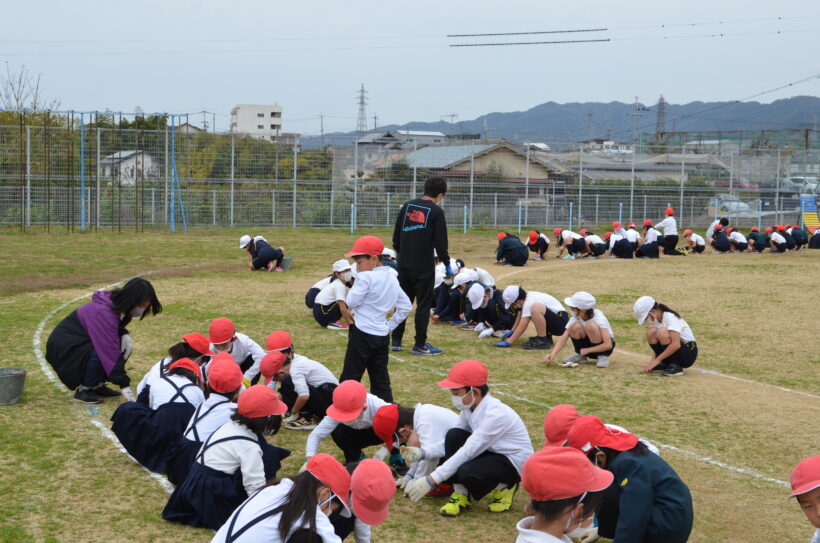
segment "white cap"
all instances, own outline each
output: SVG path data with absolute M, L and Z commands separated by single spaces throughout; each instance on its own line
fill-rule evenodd
M 391 258 L 391 259 L 395 259 L 398 257 L 397 256 L 396 252 L 392 249 L 385 247 L 383 250 L 382 254 L 387 256 Z
M 358 274 L 357 269 L 357 263 L 355 262 L 348 268 L 352 271 L 351 272 L 353 278 L 357 278 Z
M 641 296 L 635 303 L 633 307 L 633 311 L 638 321 L 638 324 L 643 324 L 649 313 L 655 306 L 656 302 L 651 296 Z
M 242 249 L 246 247 L 250 243 L 252 239 L 251 236 L 247 235 L 243 235 L 240 239 L 240 243 L 239 248 Z
M 453 288 L 463 285 L 469 282 L 478 280 L 478 274 L 473 270 L 467 269 L 463 269 L 454 277 L 453 284 Z
M 351 264 L 345 259 L 340 259 L 333 263 L 332 268 L 333 272 L 340 272 L 351 269 Z
M 474 310 L 482 306 L 485 291 L 485 287 L 479 283 L 474 283 L 468 291 L 467 296 L 470 303 Z
M 502 294 L 502 299 L 505 304 L 505 308 L 508 309 L 518 298 L 520 291 L 520 287 L 512 285 L 505 288 Z
M 255 241 L 253 242 L 262 241 L 268 242 L 268 240 L 262 236 L 260 235 L 256 236 L 254 236 L 253 240 Z
M 580 291 L 573 294 L 571 297 L 565 298 L 564 304 L 571 307 L 584 310 L 591 309 L 596 305 L 596 299 L 589 293 L 584 291 Z

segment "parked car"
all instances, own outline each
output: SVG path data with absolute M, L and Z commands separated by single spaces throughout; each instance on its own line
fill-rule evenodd
M 712 198 L 709 203 L 709 208 L 706 212 L 711 215 L 736 215 L 752 213 L 752 207 L 741 201 L 736 195 L 728 194 L 719 194 Z
M 753 183 L 747 179 L 743 178 L 737 178 L 732 181 L 731 186 L 729 180 L 718 180 L 713 183 L 714 186 L 720 188 L 728 188 L 730 187 L 740 189 L 757 189 L 758 185 Z

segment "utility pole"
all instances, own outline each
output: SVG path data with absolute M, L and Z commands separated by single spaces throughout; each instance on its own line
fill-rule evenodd
M 454 133 L 454 119 L 458 117 L 458 114 L 452 113 L 450 114 L 446 114 L 441 116 L 441 118 L 450 117 L 451 135 L 455 134 Z
M 203 131 L 207 133 L 209 127 L 207 117 L 207 113 L 206 111 L 202 111 L 203 119 Z
M 322 146 L 324 147 L 325 142 L 324 138 L 323 119 L 324 115 L 320 111 L 319 119 L 320 117 L 320 133 Z
M 656 126 L 656 134 L 662 134 L 666 132 L 665 113 L 666 102 L 662 94 L 659 99 L 658 104 Z
M 592 122 L 593 114 L 591 109 L 588 109 L 587 116 L 587 139 L 590 140 L 592 139 Z
M 374 124 L 374 131 L 377 130 L 378 124 L 378 116 L 376 115 L 373 116 Z

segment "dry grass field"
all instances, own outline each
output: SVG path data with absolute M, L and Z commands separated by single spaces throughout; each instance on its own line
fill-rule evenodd
M 489 366 L 492 392 L 522 414 L 537 449 L 543 443 L 542 422 L 548 406 L 571 402 L 582 412 L 622 426 L 654 442 L 691 489 L 696 509 L 692 542 L 808 541 L 812 530 L 783 485 L 792 466 L 803 457 L 820 453 L 820 343 L 818 339 L 820 250 L 787 254 L 701 255 L 646 261 L 609 259 L 565 261 L 552 258 L 520 268 L 493 267 L 495 232 L 452 234 L 452 254 L 494 273 L 501 288 L 512 283 L 563 298 L 578 290 L 593 292 L 615 331 L 617 347 L 609 369 L 545 367 L 540 352 L 494 348 L 491 341 L 447 325 L 431 326 L 431 343 L 446 350 L 440 357 L 413 357 L 406 350 L 390 362 L 395 397 L 402 403 L 429 402 L 449 406 L 449 397 L 435 384 L 453 363 L 466 358 L 479 359 Z M 352 243 L 354 236 L 340 231 L 258 231 L 295 258 L 290 273 L 248 272 L 244 253 L 236 248 L 241 230 L 199 230 L 186 234 L 63 234 L 0 232 L 0 332 L 4 354 L 1 366 L 25 368 L 29 372 L 22 404 L 0 407 L 0 541 L 210 541 L 211 532 L 165 523 L 159 516 L 168 492 L 104 436 L 95 422 L 106 426 L 119 400 L 105 402 L 97 412 L 77 403 L 45 377 L 34 348 L 64 316 L 86 300 L 65 303 L 127 277 L 149 273 L 165 309 L 161 315 L 130 325 L 135 351 L 127 367 L 134 383 L 186 332 L 206 332 L 211 318 L 228 315 L 242 332 L 262 343 L 269 332 L 281 328 L 292 332 L 297 351 L 322 362 L 339 374 L 346 342 L 345 333 L 318 328 L 303 302 L 304 293 Z M 374 542 L 512 541 L 527 496 L 520 492 L 513 512 L 493 516 L 481 504 L 458 519 L 439 517 L 440 499 L 414 504 L 397 494 L 387 522 L 374 529 Z M 631 312 L 633 301 L 648 293 L 680 312 L 691 326 L 699 342 L 700 360 L 681 378 L 668 378 L 640 373 L 650 354 Z M 293 451 L 281 474 L 294 473 L 303 461 L 306 432 L 283 430 L 272 440 Z M 323 446 L 324 452 L 338 453 L 329 439 Z M 388 241 L 388 231 L 375 232 Z M 36 332 L 46 318 L 42 335 Z

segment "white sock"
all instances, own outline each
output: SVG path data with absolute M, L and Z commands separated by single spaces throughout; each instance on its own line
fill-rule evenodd
M 503 483 L 499 483 L 495 488 L 495 490 L 503 490 L 508 488 L 508 485 L 507 485 Z
M 460 493 L 461 494 L 465 496 L 469 496 L 469 493 L 465 486 L 461 484 L 454 484 L 454 492 Z

